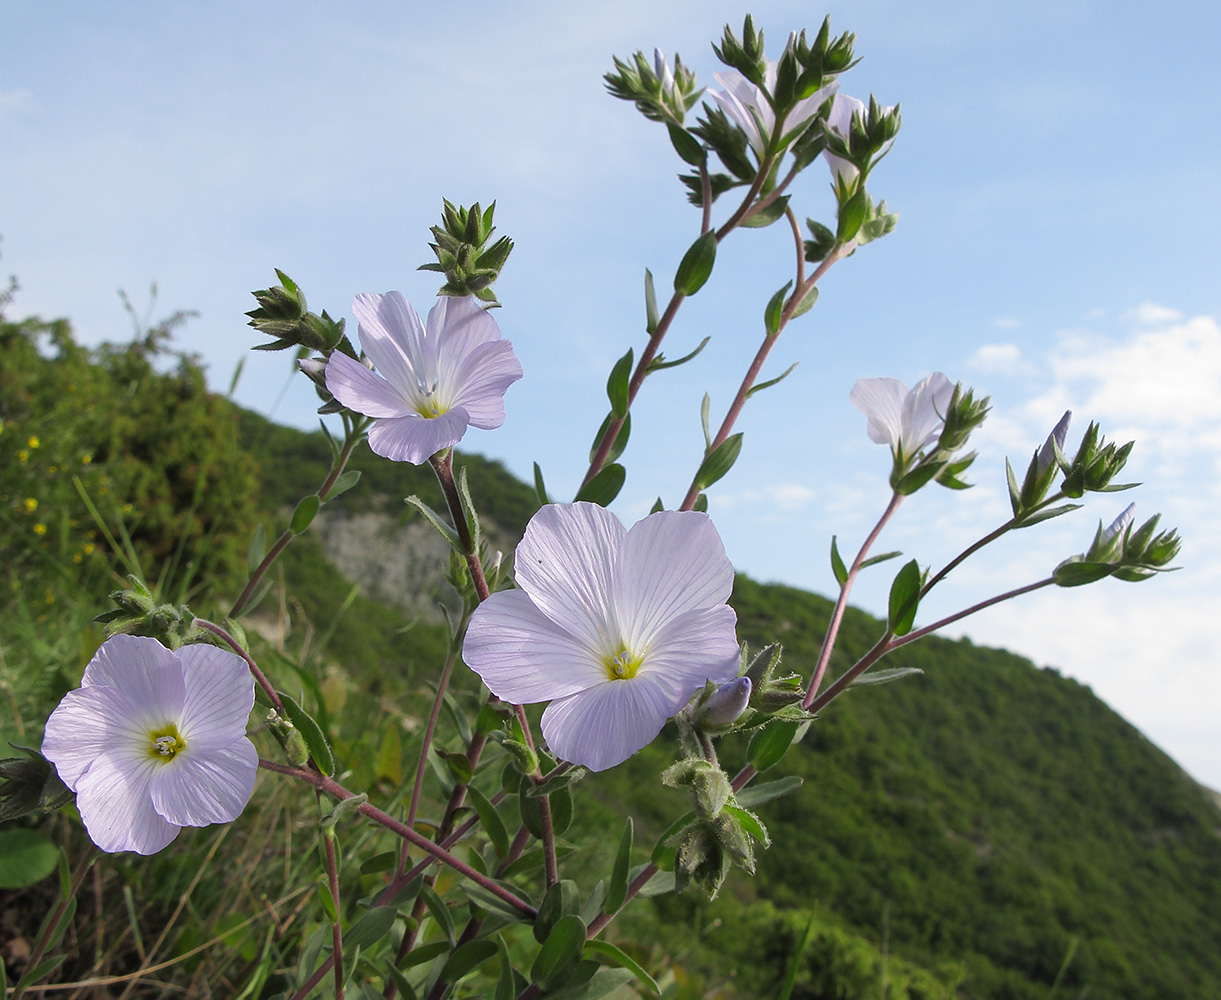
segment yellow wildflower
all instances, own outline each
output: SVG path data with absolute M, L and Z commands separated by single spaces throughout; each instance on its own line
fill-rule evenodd
M 41 523 L 36 523 L 33 528 L 33 529 L 36 534 L 41 536 L 46 534 L 47 529 L 45 524 Z
M 40 439 L 36 436 L 30 436 L 27 443 L 30 449 L 37 449 L 40 445 Z
M 24 500 L 24 506 L 27 512 L 31 513 L 37 509 L 38 505 L 38 499 L 30 497 Z
M 28 462 L 29 454 L 26 449 L 21 449 L 18 453 L 18 457 L 21 464 L 25 464 Z

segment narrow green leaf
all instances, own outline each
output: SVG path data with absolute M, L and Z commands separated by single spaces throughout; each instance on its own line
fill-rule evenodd
M 686 363 L 701 353 L 710 341 L 711 336 L 705 336 L 693 351 L 673 361 L 666 361 L 663 355 L 658 354 L 645 371 L 649 373 L 679 366 Z
M 440 897 L 431 886 L 422 886 L 420 895 L 433 919 L 444 932 L 451 948 L 455 943 L 455 929 L 452 916 Z
M 561 836 L 571 825 L 573 814 L 573 800 L 570 786 L 563 786 L 550 795 L 553 833 L 557 836 Z
M 266 555 L 266 530 L 264 525 L 261 521 L 257 526 L 252 535 L 248 550 L 248 573 L 252 576 Z
M 577 885 L 573 880 L 563 879 L 550 886 L 547 890 L 538 908 L 538 913 L 533 930 L 535 939 L 540 943 L 544 943 L 550 934 L 553 927 L 561 919 L 578 913 L 580 909 L 580 897 Z
M 628 412 L 630 380 L 634 355 L 633 349 L 629 348 L 627 352 L 615 363 L 608 378 L 606 389 L 613 413 L 616 418 L 621 418 Z
M 901 551 L 896 550 L 876 555 L 863 560 L 860 565 L 861 569 L 887 561 L 902 555 Z
M 451 983 L 455 982 L 484 962 L 496 955 L 498 950 L 496 943 L 488 939 L 469 941 L 457 948 L 446 962 L 441 972 L 440 978 Z
M 458 886 L 476 906 L 496 914 L 501 919 L 511 922 L 529 922 L 532 918 L 499 896 L 476 884 L 464 881 Z M 509 889 L 522 899 L 528 901 L 527 897 L 520 887 L 509 886 L 501 880 L 497 883 Z M 539 867 L 536 860 L 535 868 Z M 542 857 L 540 851 L 538 857 Z
M 586 927 L 578 916 L 571 915 L 562 918 L 553 926 L 531 968 L 531 980 L 544 991 L 563 985 L 572 973 L 583 951 L 586 939 Z
M 783 287 L 773 294 L 766 307 L 764 315 L 765 329 L 768 336 L 775 336 L 779 331 L 784 307 L 789 290 L 792 286 L 791 279 Z
M 747 392 L 746 398 L 750 398 L 757 393 L 773 386 L 784 380 L 798 366 L 799 362 L 794 362 L 780 375 L 774 378 L 755 385 Z
M 385 851 L 363 861 L 359 869 L 362 874 L 371 874 L 393 869 L 398 861 L 399 851 Z
M 1006 469 L 1008 488 L 1012 511 L 1015 517 L 1022 508 L 1021 491 L 1017 482 L 1015 472 L 1007 456 L 1006 458 Z
M 844 244 L 853 239 L 859 231 L 867 213 L 868 207 L 864 190 L 862 189 L 852 196 L 839 210 L 836 238 L 837 243 Z
M 338 914 L 335 907 L 334 900 L 331 895 L 329 886 L 322 882 L 316 884 L 316 893 L 320 903 L 329 921 L 333 924 L 338 923 Z
M 376 906 L 365 913 L 344 933 L 342 938 L 345 952 L 350 948 L 368 948 L 388 934 L 397 916 L 396 908 L 388 906 Z
M 805 314 L 810 311 L 817 301 L 819 294 L 819 288 L 815 285 L 809 289 L 793 311 L 791 318 L 795 319 Z
M 1069 503 L 1041 510 L 1024 519 L 1017 527 L 1024 528 L 1062 515 L 1080 508 L 1084 505 Z
M 362 474 L 361 470 L 349 469 L 340 475 L 328 493 L 326 499 L 329 502 L 355 486 L 358 482 Z
M 560 989 L 547 993 L 545 1000 L 598 1000 L 618 991 L 619 987 L 634 978 L 629 970 L 603 967 L 592 961 L 582 961 L 577 964 L 571 980 Z
M 685 129 L 672 122 L 667 122 L 667 128 L 672 145 L 680 157 L 687 163 L 697 168 L 706 162 L 707 154 L 705 149 L 698 139 Z
M 432 961 L 439 956 L 448 952 L 452 945 L 447 941 L 438 941 L 416 947 L 411 951 L 398 963 L 400 969 L 409 968 Z
M 749 785 L 735 796 L 737 803 L 744 808 L 753 808 L 772 799 L 779 797 L 797 789 L 803 784 L 803 778 L 794 775 L 790 775 L 776 780 L 758 785 Z
M 869 670 L 852 681 L 851 686 L 874 685 L 885 684 L 912 675 L 920 675 L 924 673 L 923 669 L 912 667 L 904 667 L 902 668 L 891 668 L 879 670 Z
M 626 471 L 623 465 L 613 463 L 607 465 L 579 491 L 574 502 L 587 501 L 606 507 L 617 497 L 623 486 L 626 478 Z
M 728 473 L 738 458 L 742 446 L 743 432 L 738 432 L 727 438 L 705 458 L 695 476 L 695 482 L 700 491 L 705 490 Z
M 405 1000 L 418 1000 L 418 995 L 405 977 L 395 965 L 391 957 L 386 959 L 380 966 L 381 971 L 395 984 L 400 996 Z M 498 995 L 497 1000 L 501 1000 Z
M 651 336 L 655 331 L 659 322 L 659 315 L 654 285 L 653 277 L 650 271 L 646 268 L 645 277 L 646 328 L 647 333 Z
M 471 540 L 471 552 L 475 553 L 479 552 L 480 526 L 476 509 L 470 492 L 466 467 L 464 465 L 460 470 L 457 479 L 457 487 L 461 507 L 467 527 L 468 535 Z
M 618 847 L 611 878 L 608 886 L 604 903 L 605 913 L 614 914 L 622 907 L 626 899 L 628 887 L 628 873 L 630 866 L 634 832 L 633 817 L 628 816 Z
M 540 506 L 547 505 L 550 501 L 547 493 L 541 468 L 537 462 L 533 463 L 534 481 L 535 492 Z
M 672 869 L 675 852 L 674 847 L 668 843 L 673 838 L 695 819 L 695 812 L 688 812 L 672 823 L 658 839 L 651 853 L 651 862 L 664 872 Z M 629 882 L 631 876 L 629 871 Z
M 605 458 L 606 463 L 615 463 L 626 447 L 631 434 L 631 415 L 629 411 L 624 415 L 622 423 L 614 441 Z M 590 447 L 589 460 L 593 461 L 604 437 L 608 431 L 611 423 L 614 418 L 614 412 L 608 412 L 597 432 Z
M 496 808 L 486 796 L 473 786 L 468 786 L 467 793 L 473 804 L 484 828 L 499 856 L 504 857 L 508 854 L 509 840 L 506 828 Z
M 279 694 L 289 719 L 305 740 L 311 756 L 321 772 L 328 776 L 334 774 L 335 766 L 333 754 L 321 728 L 314 718 L 302 708 L 295 699 L 281 691 Z
M 764 208 L 742 221 L 740 225 L 744 228 L 764 228 L 771 225 L 783 216 L 789 202 L 789 196 L 785 195 L 772 201 Z
M 715 260 L 717 244 L 715 230 L 710 229 L 696 240 L 687 251 L 679 265 L 675 276 L 674 287 L 677 293 L 686 296 L 694 295 L 707 281 L 712 271 Z
M 710 419 L 710 395 L 706 392 L 702 399 L 700 413 L 701 425 L 705 442 L 705 450 L 706 454 L 711 448 Z
M 759 772 L 765 771 L 779 763 L 793 743 L 799 739 L 808 723 L 801 723 L 790 721 L 777 721 L 757 731 L 752 738 L 748 748 L 748 761 Z
M 888 604 L 888 628 L 894 636 L 902 636 L 911 631 L 918 606 L 919 591 L 921 584 L 921 575 L 917 561 L 913 559 L 902 567 L 892 584 Z
M 833 535 L 831 545 L 831 564 L 834 576 L 841 589 L 846 584 L 848 577 L 848 571 L 838 550 L 837 543 L 837 536 Z
M 48 975 L 60 965 L 67 957 L 66 953 L 49 957 L 40 962 L 37 966 L 26 969 L 17 984 L 17 988 L 34 984 Z
M 413 495 L 405 498 L 404 502 L 414 507 L 422 513 L 432 526 L 436 529 L 452 548 L 461 553 L 462 549 L 460 540 L 456 530 L 449 525 L 441 516 L 434 511 L 417 496 Z
M 765 847 L 770 845 L 770 837 L 764 825 L 755 814 L 746 809 L 728 803 L 722 808 L 737 819 L 744 830 Z
M 498 934 L 497 939 L 497 945 L 500 961 L 500 974 L 493 1000 L 514 1000 L 517 993 L 516 981 L 507 948 Z
M 639 964 L 619 948 L 611 943 L 597 939 L 586 942 L 584 952 L 587 957 L 592 953 L 597 956 L 605 956 L 619 966 L 631 972 L 642 984 L 655 993 L 660 995 L 661 991 L 658 985 Z
M 321 501 L 318 495 L 313 494 L 303 498 L 298 504 L 292 516 L 290 523 L 290 530 L 295 534 L 300 534 L 308 529 L 321 505 Z

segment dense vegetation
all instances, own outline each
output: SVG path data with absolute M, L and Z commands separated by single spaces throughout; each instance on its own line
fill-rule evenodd
M 754 880 L 733 877 L 717 900 L 658 896 L 612 931 L 648 943 L 633 950 L 676 998 L 775 996 L 795 955 L 794 998 L 1149 998 L 1221 995 L 1221 816 L 1204 791 L 1085 687 L 1010 653 L 928 638 L 893 657 L 924 675 L 849 692 L 767 776 L 800 775 L 805 787 L 760 808 L 774 840 Z M 0 511 L 1 516 L 0 684 L 13 712 L 0 716 L 0 737 L 33 745 L 53 700 L 75 680 L 102 636 L 87 624 L 125 573 L 137 567 L 170 596 L 208 614 L 244 575 L 250 529 L 261 517 L 272 534 L 327 472 L 323 436 L 282 429 L 207 392 L 193 359 L 166 354 L 163 333 L 143 334 L 129 346 L 86 351 L 74 344 L 67 323 L 0 324 Z M 168 953 L 179 961 L 159 976 L 177 989 L 205 982 L 215 995 L 237 995 L 253 975 L 277 989 L 276 970 L 321 923 L 311 898 L 317 811 L 307 795 L 264 780 L 245 817 L 232 827 L 189 832 L 155 859 L 123 857 L 104 865 L 78 920 L 79 956 L 60 972 L 66 978 L 130 971 Z M 328 729 L 353 785 L 393 803 L 410 776 L 428 679 L 445 650 L 444 631 L 368 600 L 329 566 L 321 546 L 307 534 L 288 547 L 278 569 L 285 584 L 259 608 L 265 638 L 252 637 L 260 661 L 282 687 L 300 690 Z M 638 858 L 684 807 L 683 796 L 656 781 L 674 752 L 668 733 L 626 765 L 586 779 L 580 790 L 595 800 L 567 836 L 571 864 L 606 867 L 622 811 L 637 815 Z M 780 640 L 788 667 L 809 675 L 831 607 L 813 594 L 739 578 L 734 595 L 742 637 L 754 647 Z M 383 462 L 362 447 L 353 461 L 363 480 L 334 503 L 338 514 L 381 510 L 392 525 L 409 516 L 400 498 L 412 492 L 438 503 L 428 471 Z M 462 455 L 481 513 L 517 535 L 536 506 L 532 491 L 483 459 Z M 851 611 L 832 666 L 839 670 L 871 643 L 879 623 Z M 0 901 L 0 910 L 35 920 L 42 897 L 37 886 Z M 378 883 L 355 863 L 343 869 L 354 899 Z M 348 857 L 368 857 L 370 835 L 355 828 L 342 839 Z M 0 921 L 0 946 L 28 932 Z M 722 754 L 732 766 L 745 748 L 729 744 Z M 468 673 L 455 697 L 474 697 Z M 191 952 L 219 936 L 225 947 Z M 140 995 L 169 995 L 150 984 Z M 48 821 L 72 829 L 63 814 Z

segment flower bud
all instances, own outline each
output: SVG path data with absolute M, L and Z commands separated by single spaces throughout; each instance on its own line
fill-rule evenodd
M 698 725 L 718 727 L 731 725 L 747 708 L 752 689 L 751 677 L 743 676 L 729 681 L 719 686 L 715 692 L 702 706 L 694 721 Z
M 1048 437 L 1039 453 L 1037 463 L 1037 473 L 1040 477 L 1050 469 L 1056 458 L 1056 451 L 1063 451 L 1072 412 L 1067 409 L 1062 417 Z

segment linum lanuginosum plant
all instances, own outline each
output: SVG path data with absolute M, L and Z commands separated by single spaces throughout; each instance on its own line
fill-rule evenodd
M 862 379 L 850 397 L 867 415 L 869 437 L 891 449 L 890 500 L 850 565 L 830 548 L 839 596 L 811 677 L 783 673 L 776 645 L 752 656 L 735 641 L 731 562 L 707 513 L 705 491 L 731 470 L 743 441 L 732 429 L 749 396 L 784 377 L 759 382 L 770 349 L 789 322 L 809 310 L 826 268 L 894 228 L 896 218 L 866 193 L 866 182 L 898 132 L 899 111 L 836 93 L 840 77 L 855 62 L 853 35 L 792 35 L 775 61 L 766 59 L 762 35 L 748 17 L 740 37 L 727 27 L 716 54 L 728 68 L 692 126 L 686 120 L 702 94 L 682 60 L 617 60 L 607 88 L 662 124 L 689 171 L 682 179 L 700 213 L 699 234 L 675 271 L 673 296 L 661 312 L 646 271 L 646 346 L 616 362 L 607 385 L 610 408 L 575 503 L 550 505 L 538 472 L 539 507 L 515 553 L 514 575 L 485 542 L 469 485 L 451 450 L 469 425 L 492 429 L 504 421 L 504 396 L 522 370 L 486 308 L 496 304 L 492 286 L 513 246 L 506 236 L 493 241 L 492 208 L 445 206 L 441 225 L 432 229 L 443 296 L 424 323 L 400 294 L 359 295 L 354 303 L 363 357 L 328 313 L 313 314 L 292 279 L 258 293 L 250 324 L 273 339 L 259 349 L 294 349 L 328 413 L 343 421 L 325 480 L 296 509 L 270 551 L 259 531 L 251 542 L 251 576 L 222 622 L 196 618 L 183 606 L 163 606 L 136 580 L 101 620 L 110 638 L 49 722 L 44 749 L 76 796 L 88 834 L 104 850 L 158 851 L 185 826 L 234 819 L 249 795 L 254 753 L 244 731 L 254 688 L 269 707 L 259 768 L 303 782 L 333 806 L 320 819 L 318 925 L 288 961 L 280 996 L 301 1000 L 329 977 L 336 996 L 594 997 L 631 978 L 658 993 L 646 969 L 599 934 L 636 895 L 698 886 L 715 895 L 733 865 L 753 873 L 755 850 L 770 840 L 756 807 L 798 787 L 793 779 L 750 784 L 781 761 L 821 710 L 888 652 L 991 604 L 1046 586 L 1074 587 L 1110 576 L 1138 582 L 1168 567 L 1180 543 L 1152 519 L 1136 529 L 1129 510 L 1045 578 L 916 629 L 920 601 L 952 569 L 1002 535 L 1075 510 L 1085 493 L 1110 490 L 1132 447 L 1107 444 L 1092 423 L 1072 459 L 1065 452 L 1067 417 L 1034 455 L 1022 483 L 1008 470 L 1012 516 L 934 573 L 912 558 L 894 576 L 885 631 L 864 658 L 823 686 L 852 583 L 863 569 L 898 554 L 869 554 L 905 498 L 934 482 L 958 490 L 975 454 L 963 452 L 989 404 L 937 372 L 910 389 L 896 379 Z M 270 566 L 327 501 L 357 483 L 347 459 L 365 436 L 375 452 L 391 460 L 431 464 L 446 502 L 443 514 L 409 497 L 453 550 L 446 575 L 461 599 L 421 732 L 416 768 L 398 790 L 347 788 L 353 748 L 335 747 L 299 697 L 302 674 L 263 670 L 248 646 L 240 620 L 266 594 Z M 646 376 L 667 366 L 659 350 L 684 301 L 710 279 L 719 243 L 740 226 L 767 226 L 784 218 L 796 249 L 792 275 L 763 307 L 763 339 L 715 436 L 705 420 L 706 447 L 683 501 L 627 527 L 605 508 L 623 484 L 630 407 Z M 659 839 L 641 866 L 629 817 L 608 871 L 577 850 L 563 859 L 556 843 L 571 823 L 576 783 L 587 773 L 615 766 L 663 733 L 673 718 L 677 758 L 659 780 L 687 790 L 691 806 Z M 65 795 L 45 761 L 3 761 L 0 801 L 52 805 Z M 795 179 L 819 158 L 826 160 L 836 207 L 835 225 L 797 221 Z M 340 843 L 360 816 L 381 828 L 374 855 L 342 874 Z M 33 950 L 39 960 L 63 935 L 64 916 L 93 856 L 87 853 Z M 476 671 L 490 690 L 471 713 L 448 690 L 461 661 Z M 718 739 L 734 731 L 751 737 L 732 780 L 718 756 Z M 546 702 L 538 741 L 522 703 Z M 714 203 L 733 192 L 727 217 L 713 226 Z M 908 670 L 873 675 L 891 681 Z

